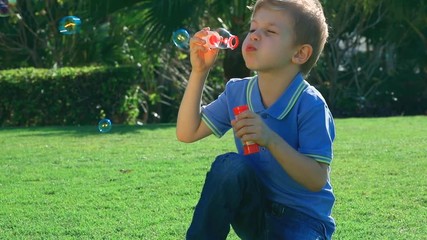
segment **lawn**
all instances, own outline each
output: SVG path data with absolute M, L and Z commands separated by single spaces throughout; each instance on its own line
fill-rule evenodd
M 150 240 L 183 239 L 200 192 L 206 172 L 215 156 L 221 153 L 234 150 L 231 131 L 221 141 L 213 136 L 192 144 L 176 142 L 174 125 L 148 125 L 144 126 L 113 126 L 111 133 L 101 134 L 95 126 L 21 128 L 0 128 L 0 239 L 145 239 Z M 427 116 L 403 117 L 360 119 L 336 119 L 337 136 L 331 177 L 337 199 L 333 214 L 338 224 L 334 239 L 424 239 L 427 234 Z M 229 239 L 239 239 L 232 233 Z

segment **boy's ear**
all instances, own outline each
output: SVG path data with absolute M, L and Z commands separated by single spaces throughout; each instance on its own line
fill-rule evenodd
M 299 46 L 296 53 L 293 55 L 292 60 L 293 63 L 302 65 L 303 64 L 308 61 L 308 60 L 311 56 L 313 51 L 312 46 L 308 44 L 304 44 L 304 45 Z

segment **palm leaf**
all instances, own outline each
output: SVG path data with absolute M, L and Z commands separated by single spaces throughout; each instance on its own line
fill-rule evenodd
M 131 9 L 127 9 L 121 14 L 126 14 L 128 17 L 123 20 L 125 20 L 124 24 L 132 27 L 141 37 L 141 42 L 149 49 L 158 49 L 164 44 L 170 41 L 172 32 L 181 27 L 188 25 L 194 26 L 194 22 L 197 22 L 197 20 L 191 23 L 192 19 L 197 19 L 198 14 L 200 14 L 199 10 L 203 8 L 204 3 L 196 0 L 176 0 L 172 1 L 168 0 L 145 0 L 135 4 Z

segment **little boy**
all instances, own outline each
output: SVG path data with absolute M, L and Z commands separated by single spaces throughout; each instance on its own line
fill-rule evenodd
M 318 0 L 259 0 L 254 4 L 250 25 L 250 30 L 242 45 L 242 53 L 247 67 L 256 72 L 256 76 L 239 79 L 232 79 L 227 83 L 225 91 L 214 101 L 208 105 L 200 108 L 203 86 L 219 50 L 205 47 L 205 42 L 202 38 L 207 35 L 207 28 L 197 32 L 190 41 L 190 52 L 192 68 L 188 84 L 179 109 L 177 124 L 177 139 L 184 142 L 193 142 L 212 134 L 220 137 L 232 127 L 234 131 L 236 147 L 239 153 L 228 153 L 218 156 L 213 163 L 206 177 L 205 183 L 190 226 L 187 232 L 187 239 L 226 239 L 231 225 L 238 236 L 243 239 L 331 239 L 336 224 L 330 214 L 335 200 L 329 178 L 330 165 L 333 155 L 332 147 L 335 134 L 333 118 L 321 94 L 304 79 L 318 59 L 328 36 L 328 29 L 321 5 Z M 249 141 L 258 144 L 260 152 L 243 156 L 242 143 Z M 233 107 L 247 105 L 250 109 L 234 117 Z

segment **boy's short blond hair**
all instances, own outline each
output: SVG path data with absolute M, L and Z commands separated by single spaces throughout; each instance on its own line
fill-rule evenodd
M 328 37 L 328 28 L 321 3 L 317 0 L 257 0 L 254 6 L 251 7 L 252 11 L 252 18 L 258 9 L 266 7 L 273 10 L 286 11 L 286 13 L 290 15 L 294 22 L 293 27 L 295 35 L 295 45 L 308 44 L 312 46 L 313 50 L 312 54 L 308 61 L 301 66 L 301 71 L 306 77 L 312 68 L 316 63 L 323 49 Z

